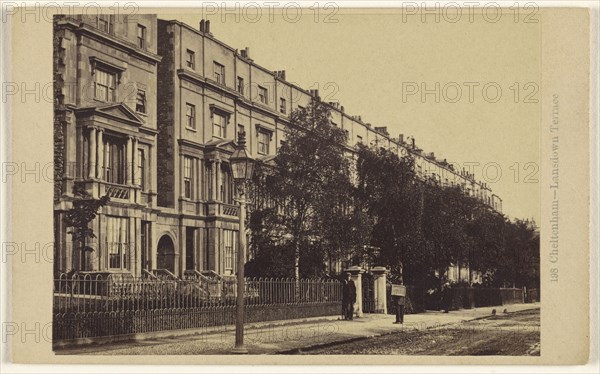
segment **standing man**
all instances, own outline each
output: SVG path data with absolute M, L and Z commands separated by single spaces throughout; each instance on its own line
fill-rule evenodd
M 354 308 L 354 304 L 356 301 L 356 287 L 354 282 L 351 278 L 351 274 L 347 273 L 347 277 L 343 285 L 342 300 L 342 304 L 345 315 L 345 319 L 353 320 Z

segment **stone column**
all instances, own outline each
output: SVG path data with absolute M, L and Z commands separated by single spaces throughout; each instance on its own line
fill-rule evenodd
M 97 132 L 97 162 L 96 177 L 99 179 L 104 179 L 103 172 L 104 151 L 103 146 L 103 135 L 104 129 L 100 128 L 99 128 Z
M 91 178 L 95 178 L 96 174 L 96 156 L 97 152 L 96 139 L 96 127 L 89 127 L 89 154 L 88 177 Z
M 373 284 L 375 303 L 375 309 L 377 313 L 387 314 L 387 289 L 386 282 L 388 270 L 384 267 L 375 267 L 370 270 L 373 274 Z
M 140 177 L 138 175 L 136 179 L 137 168 L 138 146 L 138 139 L 136 138 L 132 138 L 132 160 L 131 167 L 132 169 L 130 175 L 131 173 L 131 184 L 134 185 L 140 185 L 138 178 Z
M 214 177 L 213 175 L 214 161 L 210 159 L 206 160 L 205 161 L 207 167 L 206 170 L 206 182 L 205 180 L 207 193 L 206 200 L 209 201 L 214 201 L 214 196 L 213 198 L 214 190 Z
M 215 200 L 218 201 L 222 201 L 221 196 L 221 160 L 217 159 L 214 164 L 215 169 L 214 173 L 215 177 Z
M 128 135 L 126 145 L 126 166 L 125 171 L 126 169 L 124 185 L 125 184 L 132 184 L 131 180 L 132 178 L 132 137 Z
M 204 194 L 203 184 L 204 182 L 204 163 L 203 159 L 199 158 L 197 160 L 198 169 L 197 167 L 197 199 L 200 200 L 206 200 L 206 196 Z
M 179 254 L 180 254 L 178 264 L 178 270 L 176 264 L 175 275 L 176 275 L 182 278 L 186 269 L 186 249 L 187 237 L 186 239 L 187 234 L 186 225 L 185 227 L 183 221 L 181 219 L 179 229 Z
M 215 200 L 215 175 L 214 177 L 215 164 L 214 159 L 211 159 L 206 161 L 208 165 L 207 171 L 206 174 L 207 178 L 206 181 L 207 195 L 207 199 L 212 202 L 216 201 Z
M 194 168 L 193 172 L 194 178 L 193 177 L 194 191 L 194 200 L 199 200 L 200 198 L 201 189 L 200 178 L 200 159 L 198 158 L 194 158 Z
M 352 266 L 344 271 L 351 274 L 351 278 L 354 282 L 356 287 L 356 301 L 354 305 L 354 313 L 356 317 L 363 317 L 362 298 L 363 300 L 362 291 L 362 273 L 364 273 L 364 270 L 358 266 Z
M 177 197 L 178 199 L 184 197 L 185 195 L 185 185 L 184 181 L 185 165 L 185 157 L 181 152 L 179 155 L 179 175 L 178 179 L 176 183 L 179 187 L 179 193 Z M 181 207 L 181 203 L 177 203 L 180 205 Z

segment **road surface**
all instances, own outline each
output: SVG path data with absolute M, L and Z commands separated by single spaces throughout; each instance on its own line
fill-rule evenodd
M 538 309 L 497 315 L 475 320 L 442 326 L 435 329 L 407 331 L 352 342 L 333 345 L 328 347 L 300 352 L 304 354 L 374 354 L 415 355 L 448 355 L 452 356 L 479 355 L 500 355 L 509 356 L 540 355 L 540 315 Z

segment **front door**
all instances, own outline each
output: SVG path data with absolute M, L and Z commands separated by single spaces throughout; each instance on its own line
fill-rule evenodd
M 186 227 L 186 246 L 185 250 L 186 256 L 186 270 L 195 270 L 195 255 L 194 251 L 195 247 L 195 242 L 196 228 L 190 227 Z
M 168 235 L 163 235 L 159 241 L 157 251 L 157 269 L 165 269 L 175 274 L 175 253 L 173 241 L 171 239 Z

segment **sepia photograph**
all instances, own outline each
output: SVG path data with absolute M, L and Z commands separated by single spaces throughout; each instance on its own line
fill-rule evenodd
M 333 6 L 317 12 L 293 7 L 271 15 L 264 9 L 242 9 L 237 15 L 206 7 L 201 14 L 72 14 L 53 17 L 54 169 L 54 234 L 52 344 L 56 355 L 163 355 L 242 354 L 498 356 L 540 356 L 540 207 L 539 174 L 541 30 L 537 8 L 480 10 L 469 14 L 446 8 L 430 13 L 414 8 L 396 12 L 341 11 Z
M 591 1 L 557 2 L 313 2 L 177 1 L 167 4 L 148 2 L 6 2 L 1 2 L 0 133 L 0 372 L 5 373 L 45 372 L 49 373 L 282 372 L 458 372 L 462 373 L 599 372 L 598 327 L 598 117 L 598 32 L 600 4 Z

